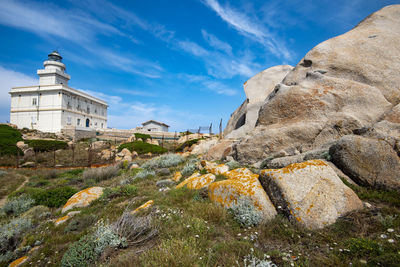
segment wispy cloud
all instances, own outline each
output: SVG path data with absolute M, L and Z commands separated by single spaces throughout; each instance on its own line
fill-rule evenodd
M 214 35 L 207 32 L 206 30 L 202 29 L 201 32 L 203 37 L 210 46 L 216 49 L 224 52 L 230 55 L 232 54 L 232 47 L 228 43 L 224 42 L 219 39 Z
M 10 96 L 8 93 L 12 87 L 22 86 L 37 85 L 39 80 L 32 77 L 16 71 L 8 69 L 0 65 L 0 82 L 1 80 L 0 87 L 0 121 L 3 122 L 9 120 L 10 102 Z
M 203 57 L 209 55 L 208 51 L 196 43 L 195 42 L 187 41 L 182 41 L 178 42 L 179 47 L 186 51 L 187 52 L 199 57 Z
M 52 4 L 34 3 L 4 0 L 0 9 L 0 24 L 14 27 L 34 33 L 45 38 L 52 36 L 70 41 L 78 45 L 86 51 L 91 53 L 92 60 L 96 61 L 100 60 L 103 65 L 115 67 L 126 72 L 150 78 L 159 78 L 163 69 L 158 63 L 130 54 L 128 59 L 125 51 L 124 53 L 104 47 L 97 42 L 97 36 L 122 36 L 134 41 L 134 38 L 125 32 L 110 24 L 104 23 L 94 18 L 87 12 L 83 12 L 80 10 L 68 10 Z M 82 61 L 82 56 L 72 56 L 71 59 L 90 66 L 97 66 L 92 62 L 85 56 Z M 142 27 L 147 28 L 144 24 L 130 14 L 129 19 Z M 118 8 L 110 4 L 111 7 Z M 123 12 L 122 9 L 117 11 Z M 66 53 L 73 54 L 71 52 Z
M 254 18 L 252 19 L 243 12 L 240 12 L 231 7 L 227 5 L 223 6 L 216 0 L 204 0 L 205 5 L 212 9 L 218 16 L 241 34 L 251 38 L 257 42 L 264 46 L 273 54 L 278 57 L 281 57 L 287 60 L 292 59 L 292 52 L 288 50 L 286 46 L 283 41 L 278 38 L 273 34 L 265 26 L 260 23 Z
M 237 90 L 230 88 L 220 81 L 218 81 L 207 76 L 190 74 L 184 74 L 182 73 L 178 75 L 178 79 L 180 79 L 193 84 L 199 84 L 207 89 L 215 92 L 218 94 L 230 96 L 236 95 L 238 92 Z

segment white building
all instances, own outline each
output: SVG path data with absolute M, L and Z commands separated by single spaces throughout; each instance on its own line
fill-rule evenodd
M 168 130 L 169 126 L 167 124 L 160 122 L 152 120 L 150 120 L 143 123 L 142 124 L 143 127 L 141 128 L 145 131 L 160 132 L 168 132 Z
M 23 87 L 15 87 L 10 90 L 11 98 L 10 122 L 16 125 L 20 128 L 36 129 L 45 132 L 60 132 L 63 127 L 68 126 L 74 126 L 78 129 L 100 129 L 107 128 L 107 110 L 108 106 L 106 102 L 102 100 L 68 86 L 70 76 L 65 72 L 66 68 L 62 62 L 62 58 L 56 50 L 48 55 L 48 60 L 44 61 L 44 68 L 37 71 L 39 78 L 39 85 Z

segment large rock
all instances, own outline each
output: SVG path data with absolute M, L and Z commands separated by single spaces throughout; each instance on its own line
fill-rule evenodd
M 71 197 L 64 206 L 62 210 L 62 214 L 71 209 L 84 207 L 88 206 L 91 202 L 97 199 L 101 196 L 103 192 L 103 188 L 101 187 L 91 187 L 78 192 Z
M 218 140 L 215 138 L 211 138 L 213 139 L 200 140 L 197 144 L 193 145 L 193 150 L 192 148 L 191 154 L 196 155 L 204 154 L 208 152 L 210 148 L 217 144 Z
M 337 218 L 352 210 L 361 209 L 363 206 L 361 201 L 354 192 L 343 183 L 332 168 L 328 164 L 321 160 L 312 160 L 301 163 L 295 163 L 281 169 L 274 169 L 262 170 L 260 180 L 263 187 L 267 192 L 275 206 L 281 209 L 289 218 L 301 224 L 310 229 L 315 229 L 324 227 L 335 222 Z
M 234 141 L 232 140 L 222 140 L 215 145 L 209 148 L 208 152 L 203 157 L 207 160 L 225 160 L 227 156 L 231 155 L 233 148 Z
M 352 30 L 342 35 L 326 41 L 313 48 L 285 78 L 268 97 L 260 110 L 256 128 L 238 144 L 234 146 L 236 159 L 247 162 L 255 162 L 283 149 L 287 152 L 297 149 L 301 153 L 312 149 L 329 147 L 333 141 L 345 135 L 351 134 L 353 130 L 376 124 L 383 120 L 396 120 L 396 112 L 393 108 L 400 103 L 400 77 L 398 73 L 400 66 L 400 15 L 400 5 L 392 5 L 384 8 L 368 17 Z
M 92 149 L 96 150 L 109 148 L 110 147 L 110 143 L 105 141 L 96 141 L 92 143 L 91 146 Z
M 400 159 L 392 147 L 386 141 L 367 138 L 359 136 L 350 135 L 342 138 L 334 145 L 329 149 L 331 157 L 333 163 L 353 180 L 360 185 L 365 185 L 374 187 L 379 189 L 396 190 L 400 191 Z
M 239 108 L 232 114 L 224 131 L 224 136 L 228 138 L 238 138 L 242 137 L 255 128 L 258 117 L 258 113 L 263 103 L 268 96 L 275 88 L 276 84 L 280 83 L 283 79 L 293 67 L 288 65 L 281 65 L 269 68 L 259 73 L 244 83 L 244 88 L 247 98 Z
M 209 185 L 208 190 L 208 194 L 211 201 L 220 204 L 226 208 L 228 208 L 237 203 L 240 198 L 248 198 L 256 209 L 262 212 L 264 221 L 273 219 L 277 213 L 274 206 L 258 180 L 258 175 L 245 168 L 242 168 L 231 171 L 225 172 L 225 176 L 229 179 L 226 180 L 215 182 Z
M 176 188 L 181 188 L 185 186 L 189 189 L 200 189 L 206 187 L 210 184 L 216 179 L 215 175 L 211 174 L 200 175 L 200 174 L 196 172 L 176 186 Z

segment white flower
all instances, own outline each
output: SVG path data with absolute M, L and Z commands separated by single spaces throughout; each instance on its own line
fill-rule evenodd
M 386 230 L 388 231 L 386 232 L 392 233 L 390 232 L 394 232 L 394 229 L 390 228 Z

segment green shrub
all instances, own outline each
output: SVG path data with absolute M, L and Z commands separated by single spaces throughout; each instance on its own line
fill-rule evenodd
M 113 188 L 105 188 L 101 197 L 101 199 L 105 199 L 103 200 L 114 198 L 123 196 L 127 196 L 127 197 L 135 195 L 137 192 L 137 187 L 133 185 L 131 185 L 127 184 L 129 185 L 115 187 Z
M 45 190 L 32 196 L 32 197 L 37 205 L 43 205 L 49 207 L 59 207 L 65 204 L 69 198 L 77 192 L 77 190 L 73 188 L 69 187 L 59 187 L 61 188 L 57 188 Z
M 68 187 L 62 187 L 51 189 L 31 188 L 27 187 L 20 190 L 10 195 L 10 197 L 19 196 L 17 195 L 26 194 L 35 201 L 35 205 L 43 205 L 49 207 L 59 207 L 65 204 L 69 198 L 77 192 L 77 190 L 73 188 L 66 186 Z
M 139 154 L 145 154 L 151 152 L 149 153 L 156 154 L 161 154 L 167 152 L 167 149 L 163 148 L 160 146 L 147 143 L 140 141 L 132 141 L 134 142 L 125 143 L 121 145 L 118 147 L 118 151 L 120 151 L 125 148 L 126 148 L 132 152 L 135 151 Z
M 146 142 L 147 139 L 152 139 L 152 137 L 150 135 L 146 134 L 138 133 L 134 133 L 136 139 L 141 138 L 143 142 Z
M 238 199 L 236 203 L 231 206 L 229 210 L 232 214 L 235 220 L 240 224 L 245 227 L 250 227 L 255 226 L 261 223 L 262 219 L 262 215 L 261 212 L 256 209 L 252 203 L 250 199 L 243 197 Z
M 191 147 L 194 144 L 196 144 L 201 140 L 205 138 L 200 138 L 198 139 L 194 139 L 186 141 L 177 147 L 176 151 L 181 152 L 187 147 Z
M 7 125 L 1 124 L 0 125 L 0 156 L 5 155 L 17 155 L 18 151 L 20 155 L 23 155 L 23 153 L 20 149 L 15 146 L 18 141 L 22 141 L 22 136 L 20 132 L 18 130 L 11 127 Z
M 2 212 L 8 215 L 12 215 L 17 216 L 30 209 L 33 205 L 35 201 L 31 198 L 25 194 L 22 194 L 22 195 L 8 199 L 8 200 L 1 209 L 1 213 Z
M 121 166 L 119 164 L 117 165 L 110 166 L 106 167 L 94 168 L 85 169 L 83 172 L 82 176 L 84 180 L 92 179 L 98 182 L 109 179 L 118 175 Z
M 81 175 L 84 171 L 84 169 L 71 169 L 73 170 L 69 170 L 62 173 L 58 175 L 58 177 L 63 178 L 73 178 Z
M 4 254 L 8 251 L 13 251 L 17 247 L 20 242 L 22 238 L 22 234 L 32 227 L 32 223 L 30 219 L 22 218 L 15 218 L 8 223 L 0 226 L 0 254 Z
M 179 155 L 175 154 L 167 154 L 152 159 L 148 161 L 142 165 L 142 168 L 150 170 L 152 170 L 160 168 L 167 168 L 171 167 L 176 166 L 184 162 L 184 158 Z
M 120 238 L 114 231 L 110 225 L 105 224 L 101 221 L 97 224 L 93 233 L 83 237 L 78 241 L 72 244 L 68 249 L 63 256 L 61 263 L 62 266 L 69 266 L 73 267 L 82 266 L 88 266 L 94 262 L 103 252 L 107 247 L 113 247 L 113 248 L 126 246 L 126 242 L 124 238 Z
M 64 149 L 68 148 L 68 146 L 67 142 L 56 140 L 25 140 L 24 142 L 34 149 L 34 151 L 39 152 L 53 151 L 54 150 Z
M 71 219 L 67 226 L 65 227 L 64 232 L 71 232 L 76 231 L 80 232 L 86 229 L 91 226 L 96 222 L 97 218 L 97 216 L 93 214 L 87 214 L 85 215 L 79 216 L 75 216 L 75 217 Z
M 348 245 L 349 252 L 348 252 L 350 255 L 358 257 L 369 256 L 369 257 L 378 256 L 382 254 L 383 250 L 379 243 L 373 240 L 366 238 L 352 238 L 346 241 L 346 243 L 347 247 Z

